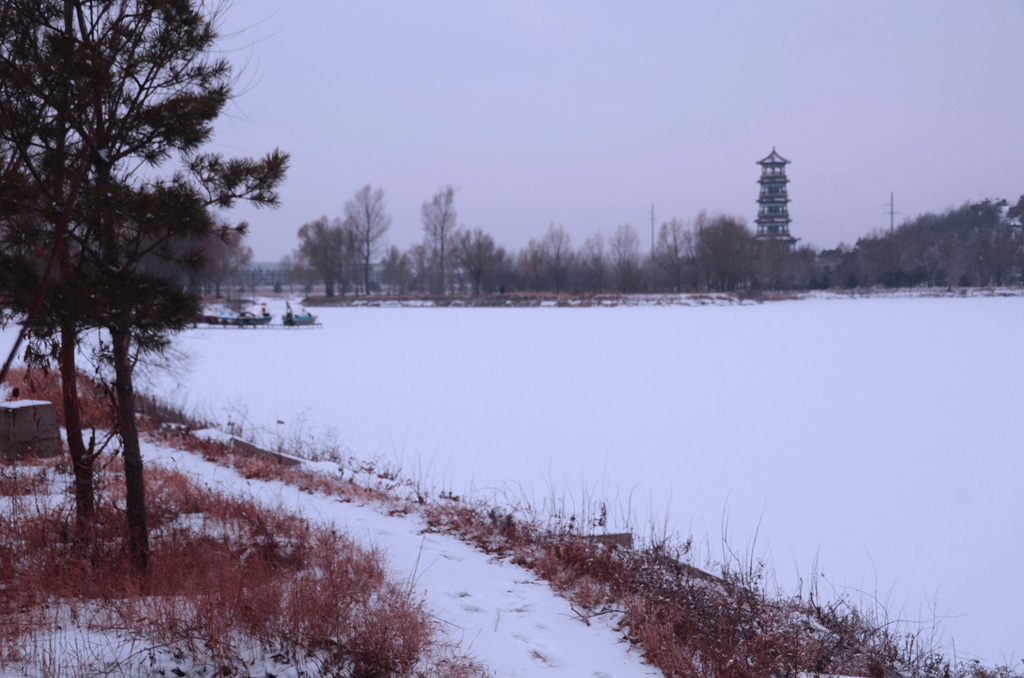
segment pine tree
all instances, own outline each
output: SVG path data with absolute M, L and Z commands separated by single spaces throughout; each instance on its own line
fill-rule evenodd
M 81 330 L 100 328 L 110 333 L 107 356 L 114 371 L 115 417 L 125 467 L 129 552 L 139 572 L 147 571 L 149 554 L 142 461 L 135 418 L 133 366 L 138 353 L 163 351 L 173 333 L 186 327 L 199 308 L 195 295 L 179 283 L 180 268 L 201 264 L 201 245 L 218 227 L 212 210 L 230 208 L 238 199 L 273 208 L 289 160 L 277 150 L 260 159 L 228 159 L 200 152 L 212 134 L 212 124 L 231 97 L 231 69 L 226 60 L 215 55 L 217 15 L 204 3 L 194 0 L 8 0 L 0 13 L 0 224 L 5 249 L 0 268 L 15 310 L 29 313 L 33 291 L 45 282 L 48 267 L 61 271 L 37 313 L 33 329 L 37 338 L 59 338 L 64 391 L 74 379 L 74 347 Z M 178 160 L 180 168 L 165 175 L 159 171 Z

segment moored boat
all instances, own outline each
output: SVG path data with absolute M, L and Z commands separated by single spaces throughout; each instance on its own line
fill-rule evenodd
M 236 324 L 243 326 L 251 326 L 266 325 L 270 323 L 273 317 L 268 310 L 266 304 L 262 304 L 259 308 L 254 306 L 242 311 L 238 316 Z
M 300 307 L 300 312 L 294 312 L 289 303 L 286 303 L 286 312 L 282 321 L 285 326 L 299 326 L 316 324 L 316 316 L 311 314 L 304 307 Z

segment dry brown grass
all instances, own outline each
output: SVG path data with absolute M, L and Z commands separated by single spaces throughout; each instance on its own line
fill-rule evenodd
M 48 482 L 46 466 L 22 468 L 16 466 L 0 465 L 0 497 L 21 497 L 34 494 L 39 494 L 43 492 Z
M 125 549 L 118 482 L 107 482 L 98 507 L 96 523 L 87 543 L 74 538 L 74 510 L 65 501 L 51 502 L 23 491 L 0 517 L 0 630 L 0 666 L 31 658 L 38 631 L 53 627 L 56 607 L 68 610 L 89 628 L 118 630 L 157 645 L 170 647 L 227 675 L 246 675 L 246 650 L 314 669 L 317 674 L 369 677 L 407 675 L 458 676 L 483 675 L 481 667 L 435 643 L 433 622 L 408 588 L 389 579 L 380 554 L 360 548 L 344 535 L 281 511 L 270 511 L 249 500 L 226 497 L 196 485 L 180 473 L 153 466 L 147 470 L 147 507 L 151 521 L 152 573 L 143 581 L 134 576 Z M 18 474 L 32 478 L 42 473 L 21 467 Z
M 344 501 L 366 503 L 373 502 L 386 505 L 388 510 L 405 512 L 409 509 L 405 504 L 386 491 L 387 486 L 394 487 L 394 484 L 373 488 L 355 482 L 354 476 L 351 472 L 346 480 L 341 477 L 330 477 L 321 473 L 310 471 L 301 466 L 290 466 L 279 463 L 272 457 L 252 455 L 243 449 L 220 441 L 198 438 L 192 435 L 187 429 L 157 427 L 150 429 L 163 442 L 173 447 L 201 455 L 205 460 L 235 469 L 242 477 L 251 480 L 279 480 L 294 486 L 307 493 L 317 492 L 334 496 Z M 372 470 L 361 467 L 359 472 L 372 474 Z

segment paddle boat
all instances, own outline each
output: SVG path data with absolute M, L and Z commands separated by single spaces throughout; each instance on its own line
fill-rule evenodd
M 303 306 L 298 313 L 294 312 L 289 303 L 286 302 L 286 312 L 283 317 L 283 324 L 290 327 L 316 324 L 316 316 L 308 312 Z
M 244 327 L 266 325 L 270 323 L 273 317 L 267 309 L 265 303 L 258 307 L 254 306 L 244 310 L 239 315 L 234 323 Z

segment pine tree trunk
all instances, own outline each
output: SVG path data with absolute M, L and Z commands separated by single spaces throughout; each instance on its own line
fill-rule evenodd
M 87 528 L 93 521 L 95 510 L 93 471 L 92 461 L 85 447 L 83 440 L 77 379 L 76 356 L 76 334 L 71 323 L 65 322 L 61 329 L 61 334 L 59 364 L 61 377 L 63 406 L 68 445 L 75 481 L 76 520 L 80 532 Z
M 66 319 L 61 323 L 59 365 L 65 426 L 75 482 L 76 521 L 79 534 L 92 524 L 95 513 L 94 480 L 92 461 L 83 442 L 76 362 L 77 334 L 74 322 Z M 58 107 L 57 134 L 57 155 L 64 156 L 69 129 L 67 119 L 68 105 L 65 98 Z M 54 245 L 60 249 L 60 277 L 62 284 L 67 285 L 72 283 L 72 268 L 66 240 L 60 239 Z M 73 16 L 73 3 L 65 2 L 63 15 L 64 31 L 66 35 L 74 35 Z
M 126 328 L 111 329 L 118 420 L 122 440 L 126 490 L 126 516 L 127 520 L 129 553 L 136 572 L 143 575 L 148 574 L 150 553 L 146 518 L 143 467 L 136 420 L 130 351 L 130 331 Z
M 143 468 L 136 421 L 130 352 L 131 339 L 129 314 L 118 315 L 108 328 L 111 335 L 112 359 L 115 375 L 115 390 L 118 428 L 122 444 L 126 491 L 126 517 L 129 556 L 136 573 L 142 577 L 148 576 L 150 553 L 146 518 Z M 97 151 L 94 161 L 96 188 L 101 192 L 110 190 L 113 185 L 112 167 L 105 153 L 108 149 L 107 121 L 102 104 L 107 82 L 102 82 L 96 91 L 92 145 Z M 121 268 L 115 222 L 111 213 L 102 213 L 99 220 L 102 258 L 104 265 L 112 270 Z

